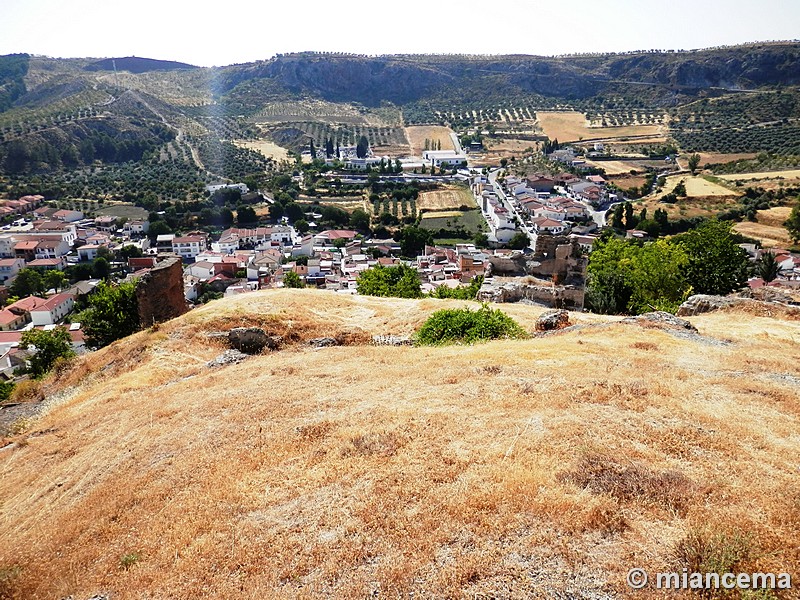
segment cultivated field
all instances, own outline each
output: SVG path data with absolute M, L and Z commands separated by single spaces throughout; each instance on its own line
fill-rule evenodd
M 278 161 L 288 160 L 289 157 L 288 150 L 268 140 L 235 140 L 232 142 L 238 146 L 259 152 L 266 157 Z
M 561 142 L 596 139 L 619 138 L 635 136 L 649 136 L 656 140 L 663 140 L 661 125 L 630 125 L 618 127 L 590 127 L 584 114 L 573 111 L 556 112 L 538 111 L 537 115 L 542 131 L 551 139 L 557 139 Z
M 608 176 L 624 174 L 630 174 L 631 171 L 644 172 L 645 169 L 633 162 L 630 163 L 622 161 L 598 161 L 586 160 L 587 165 L 605 169 Z
M 453 142 L 450 136 L 453 132 L 450 128 L 441 126 L 410 126 L 405 128 L 406 136 L 411 147 L 412 155 L 417 156 L 421 156 L 425 148 L 425 140 L 432 140 L 434 143 L 441 142 L 441 150 L 454 150 Z
M 739 180 L 746 181 L 764 180 L 771 179 L 778 179 L 791 180 L 800 179 L 800 170 L 796 169 L 794 170 L 780 171 L 760 172 L 716 175 L 718 178 L 729 181 L 735 181 Z
M 97 216 L 113 216 L 119 218 L 124 218 L 130 220 L 146 220 L 149 214 L 146 209 L 130 204 L 126 204 L 122 203 L 118 204 L 113 204 L 107 203 L 96 211 Z
M 463 206 L 470 207 L 475 207 L 476 203 L 473 195 L 469 189 L 460 188 L 421 192 L 417 201 L 417 206 L 418 210 L 437 210 L 458 209 Z
M 797 394 L 799 322 L 747 313 L 716 313 L 690 318 L 701 334 L 674 336 L 663 330 L 580 313 L 569 314 L 579 328 L 546 337 L 454 347 L 372 347 L 367 342 L 373 334 L 411 335 L 434 310 L 477 303 L 428 299 L 419 301 L 358 297 L 308 290 L 275 290 L 217 301 L 78 360 L 46 387 L 53 407 L 21 434 L 0 443 L 0 591 L 5 598 L 87 598 L 100 593 L 119 600 L 139 598 L 363 598 L 372 596 L 430 598 L 661 598 L 655 591 L 632 594 L 624 579 L 632 565 L 654 572 L 677 571 L 734 555 L 740 573 L 798 571 L 800 512 L 797 499 L 800 410 Z M 252 324 L 284 338 L 285 349 L 218 368 L 206 366 L 225 346 L 207 333 Z M 543 309 L 518 303 L 497 306 L 530 330 Z M 342 347 L 310 348 L 307 340 L 325 335 L 341 339 Z
M 741 193 L 735 191 L 708 180 L 700 176 L 693 176 L 686 174 L 681 175 L 675 175 L 667 177 L 667 182 L 664 187 L 664 191 L 658 193 L 661 195 L 671 192 L 680 181 L 684 181 L 688 197 L 727 196 L 740 196 Z
M 764 224 L 760 222 L 752 222 L 745 221 L 734 224 L 734 230 L 746 236 L 760 240 L 764 247 L 776 247 L 785 248 L 792 245 L 790 237 L 786 229 L 780 226 Z

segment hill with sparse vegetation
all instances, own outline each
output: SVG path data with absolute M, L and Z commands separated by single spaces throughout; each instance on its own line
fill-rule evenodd
M 543 309 L 525 305 L 497 305 L 525 331 L 523 336 L 472 345 L 374 346 L 373 335 L 411 337 L 436 310 L 478 306 L 468 301 L 355 297 L 310 290 L 271 290 L 210 303 L 183 316 L 61 365 L 43 384 L 46 409 L 0 443 L 0 598 L 177 597 L 254 598 L 363 597 L 656 598 L 655 589 L 631 593 L 624 577 L 633 566 L 654 572 L 711 569 L 799 573 L 798 434 L 800 423 L 797 311 L 732 309 L 689 318 L 696 332 L 667 320 L 571 314 L 573 327 L 554 332 L 535 332 L 535 322 Z M 227 349 L 224 333 L 238 326 L 258 326 L 277 339 L 278 350 L 208 365 Z M 796 598 L 781 591 L 758 598 Z M 331 337 L 335 347 L 308 342 Z

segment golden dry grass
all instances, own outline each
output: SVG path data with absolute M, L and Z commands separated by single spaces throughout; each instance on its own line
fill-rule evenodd
M 764 247 L 776 247 L 785 248 L 792 245 L 791 237 L 786 229 L 782 226 L 770 225 L 759 222 L 752 222 L 745 221 L 734 224 L 734 230 L 746 236 L 760 240 Z
M 438 210 L 457 209 L 463 206 L 471 207 L 475 207 L 476 203 L 473 195 L 470 190 L 460 187 L 459 188 L 430 191 L 421 192 L 417 201 L 417 206 L 418 210 Z
M 721 179 L 731 181 L 741 180 L 746 181 L 775 179 L 780 178 L 786 180 L 793 180 L 800 179 L 800 170 L 796 169 L 794 170 L 762 172 L 756 172 L 733 174 L 729 174 L 717 175 Z
M 651 136 L 658 140 L 662 140 L 661 134 L 662 130 L 661 126 L 655 125 L 638 125 L 618 127 L 590 127 L 583 113 L 571 111 L 555 112 L 537 111 L 537 118 L 544 133 L 551 139 L 557 139 L 561 142 L 595 139 L 620 138 L 634 136 Z
M 739 196 L 742 194 L 706 179 L 701 176 L 684 175 L 675 175 L 667 177 L 667 182 L 664 187 L 664 193 L 668 193 L 674 190 L 674 188 L 680 181 L 684 181 L 687 192 L 687 197 L 735 196 Z
M 586 163 L 591 166 L 602 168 L 605 170 L 608 175 L 612 175 L 629 174 L 632 170 L 641 173 L 647 171 L 645 169 L 635 163 L 629 163 L 622 161 L 597 161 L 587 160 Z
M 410 126 L 405 128 L 406 136 L 411 147 L 412 155 L 421 157 L 425 147 L 425 140 L 431 140 L 435 142 L 441 142 L 441 150 L 454 150 L 453 142 L 450 135 L 454 130 L 443 126 Z
M 623 576 L 633 565 L 656 571 L 674 562 L 673 549 L 700 527 L 747 533 L 758 550 L 748 567 L 797 572 L 800 505 L 797 500 L 800 402 L 797 393 L 800 323 L 729 312 L 692 318 L 703 335 L 732 342 L 726 346 L 710 345 L 588 314 L 570 315 L 583 329 L 529 340 L 445 348 L 372 347 L 361 344 L 372 333 L 408 335 L 435 309 L 468 304 L 456 301 L 376 299 L 305 290 L 275 290 L 213 303 L 85 358 L 49 386 L 50 393 L 63 388 L 65 397 L 0 455 L 0 569 L 12 574 L 2 591 L 19 598 L 87 597 L 104 590 L 116 598 L 363 598 L 377 592 L 386 597 L 591 597 L 628 596 Z M 204 333 L 238 325 L 259 325 L 285 338 L 287 349 L 212 371 L 204 365 L 223 348 Z M 500 305 L 530 331 L 542 309 L 521 305 Z M 312 350 L 301 342 L 320 335 L 335 335 L 354 345 Z
M 268 140 L 235 140 L 232 142 L 238 146 L 256 151 L 268 158 L 271 158 L 278 161 L 288 160 L 289 157 L 288 150 Z

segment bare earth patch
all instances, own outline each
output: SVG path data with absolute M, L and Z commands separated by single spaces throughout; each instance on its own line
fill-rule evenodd
M 270 141 L 264 140 L 259 140 L 255 141 L 249 140 L 234 140 L 233 143 L 240 147 L 247 148 L 259 152 L 268 158 L 271 158 L 278 161 L 288 160 L 289 157 L 288 150 Z
M 405 128 L 406 134 L 410 144 L 413 156 L 421 156 L 425 148 L 425 139 L 432 140 L 434 143 L 441 142 L 441 150 L 454 150 L 453 142 L 450 136 L 453 132 L 450 128 L 441 126 L 410 126 Z
M 437 210 L 458 209 L 463 206 L 475 207 L 476 203 L 473 195 L 469 190 L 462 188 L 451 189 L 421 192 L 417 201 L 417 206 L 418 210 Z

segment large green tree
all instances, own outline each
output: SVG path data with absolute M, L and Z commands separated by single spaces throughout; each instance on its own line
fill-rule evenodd
M 395 235 L 395 240 L 399 242 L 401 247 L 401 255 L 405 257 L 413 258 L 422 254 L 425 247 L 433 242 L 433 238 L 430 231 L 416 226 L 409 226 L 398 231 Z
M 10 292 L 12 296 L 16 296 L 22 298 L 33 295 L 43 293 L 45 290 L 44 282 L 42 276 L 37 270 L 30 268 L 24 268 L 19 271 L 10 288 Z
M 33 329 L 22 333 L 20 347 L 24 349 L 33 349 L 35 353 L 29 358 L 30 372 L 36 379 L 44 376 L 53 366 L 58 358 L 68 358 L 75 355 L 72 349 L 70 335 L 64 327 L 58 327 L 50 331 Z
M 116 285 L 100 282 L 89 300 L 89 308 L 80 314 L 78 319 L 83 323 L 87 344 L 94 347 L 106 346 L 116 340 L 134 333 L 140 329 L 137 301 L 134 282 L 126 282 Z
M 418 298 L 422 296 L 420 281 L 416 270 L 404 265 L 386 267 L 379 265 L 361 272 L 357 281 L 357 289 L 359 294 L 365 295 L 387 297 Z
M 800 202 L 793 207 L 788 218 L 784 223 L 784 225 L 789 233 L 794 243 L 800 242 Z
M 588 270 L 587 302 L 594 311 L 611 314 L 626 313 L 637 314 L 655 309 L 673 311 L 688 295 L 691 289 L 684 273 L 688 260 L 685 251 L 679 246 L 662 240 L 642 245 L 616 238 L 598 240 L 591 255 Z
M 284 287 L 289 288 L 301 288 L 305 287 L 304 283 L 298 274 L 293 271 L 289 271 L 284 274 L 283 281 Z
M 732 233 L 732 223 L 711 219 L 706 221 L 696 228 L 675 238 L 674 243 L 679 244 L 685 251 L 688 259 L 684 271 L 694 293 L 703 294 L 724 295 L 741 288 L 747 281 L 749 261 L 746 251 L 739 246 Z

